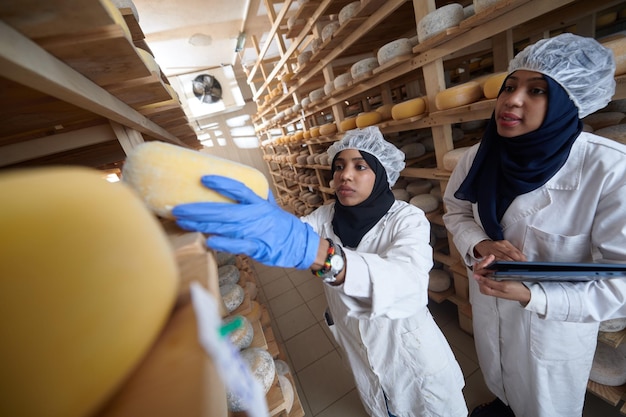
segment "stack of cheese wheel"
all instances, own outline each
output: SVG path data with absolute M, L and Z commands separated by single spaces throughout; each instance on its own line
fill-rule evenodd
M 622 343 L 616 348 L 612 347 L 600 342 L 597 345 L 593 360 L 592 366 L 589 379 L 600 384 L 610 386 L 619 386 L 626 383 L 626 344 Z
M 215 251 L 214 254 L 218 267 L 218 268 L 223 266 L 230 265 L 235 265 L 236 261 L 236 256 L 232 254 L 225 252 L 219 251 Z
M 391 61 L 395 58 L 411 54 L 413 46 L 411 44 L 410 40 L 406 38 L 401 38 L 386 44 L 378 50 L 377 55 L 378 62 L 380 66 L 381 66 Z
M 124 183 L 112 184 L 106 181 L 100 171 L 76 167 L 39 167 L 3 171 L 0 175 L 0 192 L 3 198 L 0 220 L 0 262 L 2 266 L 2 289 L 0 293 L 0 347 L 1 391 L 0 414 L 4 416 L 73 417 L 92 416 L 121 385 L 146 355 L 170 316 L 181 283 L 174 253 L 161 225 L 134 192 Z
M 438 110 L 445 110 L 473 103 L 481 99 L 483 95 L 483 92 L 480 84 L 474 81 L 470 81 L 444 90 L 436 94 L 435 101 L 435 105 Z
M 378 59 L 374 57 L 365 58 L 357 62 L 351 66 L 350 72 L 353 80 L 370 75 L 373 69 L 379 67 Z
M 391 113 L 394 120 L 400 120 L 409 118 L 424 114 L 427 109 L 427 103 L 425 99 L 421 97 L 402 102 L 397 104 L 392 107 Z
M 250 370 L 254 379 L 261 385 L 264 394 L 268 393 L 276 376 L 276 370 L 274 360 L 268 351 L 264 349 L 255 347 L 250 347 L 241 351 L 240 354 L 242 360 Z M 246 411 L 246 406 L 244 399 L 231 392 L 227 392 L 227 403 L 229 411 L 238 412 Z
M 428 290 L 435 292 L 443 292 L 449 289 L 451 285 L 451 278 L 450 274 L 442 269 L 432 269 L 429 273 L 429 279 Z
M 463 6 L 457 3 L 452 3 L 441 7 L 429 13 L 418 22 L 417 31 L 418 39 L 420 43 L 438 34 L 443 32 L 452 27 L 458 26 L 464 18 Z
M 374 111 L 366 112 L 359 113 L 356 119 L 356 127 L 361 128 L 374 125 L 382 121 L 382 113 Z
M 490 76 L 483 84 L 483 93 L 484 97 L 488 99 L 492 99 L 497 98 L 499 92 L 502 85 L 508 74 L 507 72 L 500 72 Z
M 448 171 L 452 172 L 461 158 L 471 147 L 459 147 L 461 148 L 456 148 L 444 154 L 443 161 L 443 168 Z
M 313 52 L 309 50 L 306 50 L 299 54 L 297 58 L 298 65 L 301 66 L 308 62 L 310 62 L 309 61 L 313 54 Z

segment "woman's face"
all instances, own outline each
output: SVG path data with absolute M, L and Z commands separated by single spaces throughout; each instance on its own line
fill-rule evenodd
M 334 162 L 334 173 L 333 178 L 335 186 L 336 195 L 340 202 L 345 206 L 354 206 L 366 200 L 370 195 L 373 189 L 376 177 L 374 172 L 364 159 L 359 151 L 354 149 L 347 149 L 340 152 L 337 156 Z
M 518 70 L 509 76 L 505 82 L 503 89 L 496 101 L 495 114 L 498 134 L 504 137 L 514 137 L 534 131 L 540 127 L 546 115 L 548 102 L 548 85 L 542 74 L 534 71 Z

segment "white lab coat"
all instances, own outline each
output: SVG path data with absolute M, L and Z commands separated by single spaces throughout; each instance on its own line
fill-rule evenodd
M 324 285 L 329 308 L 335 323 L 330 329 L 337 342 L 343 349 L 352 370 L 363 405 L 371 416 L 386 417 L 385 393 L 391 411 L 396 417 L 467 416 L 467 411 L 462 392 L 464 381 L 460 368 L 445 338 L 434 321 L 427 307 L 428 273 L 432 266 L 432 249 L 429 245 L 430 226 L 422 211 L 402 201 L 396 201 L 385 216 L 365 235 L 356 249 L 345 249 L 347 264 L 345 283 L 338 286 Z M 340 239 L 334 234 L 331 222 L 334 212 L 334 204 L 323 206 L 302 219 L 313 227 L 320 235 L 341 243 Z
M 512 407 L 517 417 L 572 417 L 581 416 L 587 382 L 596 345 L 599 321 L 626 315 L 626 280 L 618 279 L 580 283 L 553 283 L 527 284 L 531 290 L 531 302 L 524 308 L 520 303 L 482 295 L 477 284 L 470 276 L 470 300 L 472 304 L 474 337 L 481 368 L 489 389 Z M 566 163 L 545 185 L 514 200 L 502 218 L 504 237 L 524 253 L 529 261 L 553 261 L 625 263 L 626 256 L 626 146 L 584 131 L 576 140 Z M 479 242 L 488 238 L 481 226 L 476 204 L 455 199 L 453 195 L 467 175 L 478 148 L 477 144 L 461 158 L 450 179 L 444 195 L 446 210 L 444 221 L 467 265 L 473 264 L 473 248 Z

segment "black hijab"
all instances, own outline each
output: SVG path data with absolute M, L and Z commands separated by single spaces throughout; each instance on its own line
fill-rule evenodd
M 548 104 L 545 118 L 541 126 L 536 130 L 523 135 L 511 138 L 502 137 L 497 132 L 494 112 L 484 134 L 472 165 L 465 179 L 454 195 L 458 199 L 478 203 L 478 209 L 481 221 L 488 236 L 493 240 L 504 240 L 503 231 L 500 222 L 505 212 L 516 197 L 539 188 L 555 175 L 568 158 L 572 145 L 582 130 L 583 124 L 578 115 L 578 110 L 564 89 L 550 77 L 544 75 L 548 85 Z
M 396 200 L 390 188 L 385 169 L 376 157 L 366 152 L 358 150 L 375 174 L 375 182 L 371 193 L 366 200 L 354 206 L 345 206 L 336 198 L 335 207 L 335 211 L 332 223 L 335 234 L 339 237 L 344 245 L 351 248 L 356 248 L 365 234 L 384 216 Z M 334 156 L 331 166 L 331 172 L 334 177 L 335 167 L 334 161 L 341 152 Z

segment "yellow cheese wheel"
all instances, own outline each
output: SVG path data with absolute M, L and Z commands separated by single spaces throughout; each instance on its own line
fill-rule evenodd
M 477 101 L 482 97 L 483 93 L 479 84 L 473 81 L 472 81 L 449 88 L 438 93 L 435 98 L 435 105 L 438 110 L 444 110 L 469 104 Z
M 395 120 L 400 120 L 416 116 L 423 114 L 426 110 L 426 103 L 425 99 L 420 97 L 402 102 L 397 104 L 392 107 L 392 118 Z
M 122 180 L 136 190 L 150 209 L 160 216 L 172 219 L 171 210 L 174 206 L 184 203 L 208 201 L 217 202 L 231 202 L 233 201 L 203 186 L 200 181 L 201 177 L 209 174 L 227 176 L 240 181 L 244 183 L 262 198 L 267 198 L 269 188 L 267 180 L 261 172 L 251 167 L 194 150 L 162 142 L 154 141 L 141 144 L 130 152 L 124 164 L 122 175 Z
M 379 112 L 382 116 L 383 121 L 387 120 L 392 119 L 392 109 L 394 106 L 394 104 L 384 104 L 376 109 L 375 111 Z
M 120 385 L 146 354 L 168 318 L 177 293 L 178 275 L 175 257 L 163 229 L 135 193 L 122 183 L 113 184 L 104 180 L 100 172 L 87 168 L 48 167 L 3 172 L 0 176 L 0 192 L 3 197 L 0 227 L 0 371 L 0 416 L 50 416 L 81 417 L 92 415 Z
M 374 125 L 382 121 L 382 114 L 375 111 L 365 112 L 359 114 L 356 118 L 356 126 L 359 128 L 363 128 L 369 126 Z
M 337 132 L 337 125 L 334 123 L 328 123 L 321 126 L 320 125 L 319 131 L 320 135 L 324 136 L 331 135 Z
M 135 49 L 141 58 L 144 63 L 151 73 L 156 73 L 160 78 L 160 68 L 155 59 L 149 52 L 143 49 L 135 47 Z
M 303 138 L 304 140 L 312 138 L 311 137 L 311 132 L 309 130 L 305 130 L 303 133 Z
M 614 55 L 616 66 L 615 75 L 621 75 L 626 73 L 626 36 L 620 36 L 602 43 L 604 46 L 612 50 Z
M 483 88 L 483 94 L 487 99 L 491 99 L 496 98 L 499 92 L 502 85 L 508 74 L 507 72 L 499 72 L 501 73 L 494 74 L 487 79 L 484 83 Z
M 310 130 L 311 137 L 316 137 L 320 136 L 320 127 L 319 127 L 315 126 L 317 127 L 312 127 Z
M 357 118 L 355 117 L 351 117 L 340 121 L 340 130 L 343 132 L 357 128 Z

